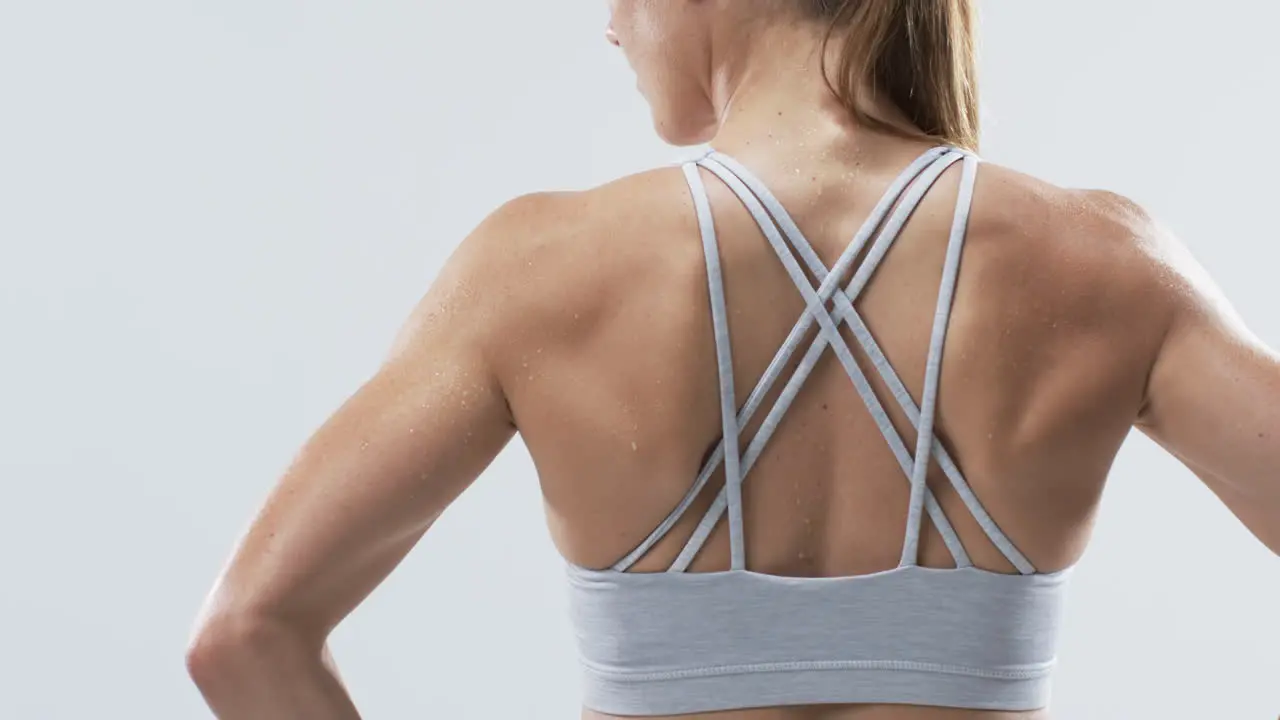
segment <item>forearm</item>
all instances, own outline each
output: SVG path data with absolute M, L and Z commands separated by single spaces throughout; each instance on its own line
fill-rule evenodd
M 202 632 L 188 658 L 190 672 L 211 710 L 222 720 L 358 720 L 359 714 L 345 689 L 325 648 L 303 639 L 286 628 L 263 622 L 239 622 L 237 627 L 208 628 Z

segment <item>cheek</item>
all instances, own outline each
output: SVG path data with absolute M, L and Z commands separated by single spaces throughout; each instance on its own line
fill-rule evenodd
M 671 25 L 675 19 L 671 15 L 668 2 L 654 2 L 650 0 L 617 0 L 612 26 L 625 54 L 645 85 L 666 84 L 680 68 L 679 51 Z
M 636 26 L 638 17 L 642 10 L 639 3 L 635 0 L 611 0 L 609 4 L 609 26 L 623 41 L 630 41 L 635 34 L 633 30 Z
M 670 0 L 614 0 L 612 24 L 625 49 L 638 58 L 644 58 L 650 62 L 655 61 L 659 55 L 669 51 L 671 45 L 676 41 L 680 27 L 685 21 L 678 2 Z
M 660 136 L 676 144 L 686 144 L 695 137 L 699 139 L 714 122 L 713 112 L 706 97 L 702 80 L 695 74 L 698 41 L 691 31 L 691 18 L 683 16 L 681 3 L 670 0 L 614 0 L 612 26 L 631 67 L 635 72 L 639 89 L 651 106 Z

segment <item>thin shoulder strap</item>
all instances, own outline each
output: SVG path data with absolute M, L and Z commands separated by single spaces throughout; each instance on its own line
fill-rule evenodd
M 703 243 L 708 279 L 718 369 L 723 436 L 725 445 L 725 471 L 730 530 L 731 558 L 732 570 L 745 569 L 745 552 L 743 539 L 741 493 L 742 474 L 740 470 L 739 438 L 740 428 L 737 421 L 732 355 L 725 295 L 714 221 L 706 191 L 696 164 L 688 162 L 683 168 L 693 196 Z
M 936 404 L 941 371 L 941 361 L 952 308 L 962 252 L 972 205 L 979 160 L 970 154 L 965 159 L 960 189 L 942 275 L 926 365 L 926 372 L 919 421 L 917 425 L 917 445 L 911 481 L 912 487 L 905 540 L 900 565 L 913 566 L 918 564 L 921 515 L 927 485 L 926 481 L 934 436 L 933 431 L 936 415 Z
M 986 510 L 941 442 L 935 437 L 932 444 L 932 454 L 955 491 L 988 538 L 1007 560 L 1022 574 L 1034 574 L 1037 570 L 1009 539 Z M 912 425 L 919 427 L 921 411 L 852 303 L 852 299 L 844 292 L 837 292 L 834 297 L 836 306 L 833 316 L 838 323 L 848 321 L 856 339 Z M 785 208 L 756 176 L 731 157 L 720 153 L 712 153 L 707 161 L 719 163 L 739 177 L 761 201 L 813 274 L 822 278 L 830 272 Z M 964 206 L 966 214 L 972 203 L 973 184 L 976 180 L 976 167 L 971 166 L 982 161 L 974 156 L 967 159 L 964 180 L 969 183 L 969 199 L 965 198 L 962 191 L 957 207 L 957 212 Z

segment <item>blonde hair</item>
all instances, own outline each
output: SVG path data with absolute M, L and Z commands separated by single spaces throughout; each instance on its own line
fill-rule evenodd
M 823 68 L 833 92 L 858 122 L 887 132 L 941 142 L 977 151 L 980 131 L 976 52 L 976 11 L 973 0 L 804 0 L 811 15 L 830 23 L 823 48 L 835 38 L 844 40 L 837 68 L 828 68 L 824 59 Z M 920 132 L 907 131 L 869 113 L 864 104 L 864 91 L 890 102 L 906 116 Z

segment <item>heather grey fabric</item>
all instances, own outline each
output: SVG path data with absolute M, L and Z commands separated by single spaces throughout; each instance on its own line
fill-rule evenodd
M 827 269 L 781 204 L 744 166 L 715 150 L 683 167 L 697 213 L 705 253 L 719 373 L 723 437 L 682 501 L 639 546 L 607 571 L 569 566 L 571 610 L 585 673 L 585 705 L 605 713 L 636 716 L 681 714 L 755 707 L 835 703 L 892 703 L 979 709 L 1030 710 L 1047 705 L 1061 607 L 1069 572 L 1039 574 L 987 513 L 933 432 L 941 360 L 979 164 L 975 154 L 942 146 L 926 152 L 895 180 L 833 268 Z M 899 567 L 872 575 L 836 578 L 785 578 L 747 570 L 740 486 L 827 346 L 833 350 L 894 453 L 912 489 Z M 920 404 L 916 404 L 852 305 L 921 201 L 942 174 L 957 162 L 963 162 L 960 192 L 944 264 Z M 733 365 L 717 238 L 700 166 L 725 182 L 752 215 L 806 302 L 806 310 L 741 408 L 734 397 Z M 1006 575 L 974 568 L 956 533 L 925 483 L 930 458 L 934 458 L 982 530 L 1020 574 Z M 667 573 L 626 572 L 678 521 L 723 461 L 726 483 Z M 846 323 L 918 433 L 914 454 L 909 452 L 837 328 Z M 731 554 L 730 571 L 689 574 L 687 568 L 723 515 L 728 514 Z M 819 331 L 743 453 L 739 437 L 816 322 Z M 955 560 L 955 569 L 930 569 L 917 565 L 922 514 L 928 514 Z M 845 288 L 839 283 L 865 248 L 866 256 Z M 795 254 L 821 282 L 814 289 Z

